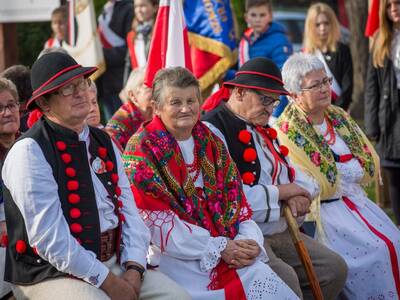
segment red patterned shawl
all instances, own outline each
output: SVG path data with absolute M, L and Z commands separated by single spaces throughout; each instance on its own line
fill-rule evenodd
M 158 117 L 154 117 L 152 121 L 138 131 L 130 140 L 123 155 L 124 164 L 128 175 L 138 208 L 145 210 L 171 210 L 178 215 L 180 219 L 207 229 L 213 237 L 224 236 L 232 239 L 237 235 L 240 223 L 251 218 L 251 210 L 243 192 L 241 179 L 237 169 L 222 141 L 217 137 L 201 122 L 197 122 L 192 131 L 195 147 L 195 153 L 198 154 L 204 183 L 205 205 L 201 205 L 192 179 L 188 172 L 178 144 L 175 139 L 165 128 L 162 122 Z M 222 260 L 212 273 L 211 289 L 224 288 L 227 294 L 226 284 L 230 281 L 237 281 L 236 271 L 230 270 Z M 240 284 L 241 291 L 229 286 L 237 292 L 236 296 L 245 294 Z

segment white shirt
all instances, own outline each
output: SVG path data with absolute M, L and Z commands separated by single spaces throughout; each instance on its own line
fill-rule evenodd
M 259 226 L 264 235 L 270 235 L 282 232 L 288 227 L 284 217 L 281 216 L 281 204 L 279 198 L 279 192 L 277 185 L 290 183 L 287 169 L 282 163 L 278 163 L 277 175 L 274 182 L 272 181 L 273 165 L 274 159 L 272 154 L 265 144 L 261 135 L 250 126 L 248 124 L 246 128 L 252 135 L 254 141 L 258 159 L 260 163 L 261 169 L 259 180 L 257 184 L 252 186 L 243 184 L 243 189 L 253 211 L 253 219 Z M 295 183 L 308 191 L 312 197 L 316 197 L 319 192 L 319 186 L 315 179 L 309 176 L 296 167 L 295 169 Z M 216 135 L 227 145 L 225 138 L 221 131 L 209 122 L 204 122 L 210 129 Z
M 2 174 L 5 185 L 9 190 L 24 219 L 30 246 L 36 248 L 39 255 L 55 267 L 59 271 L 73 275 L 90 283 L 89 277 L 98 278 L 95 286 L 99 287 L 105 279 L 109 271 L 107 267 L 97 259 L 94 253 L 83 248 L 70 233 L 68 223 L 64 217 L 58 193 L 58 185 L 53 176 L 52 168 L 48 163 L 36 141 L 30 138 L 26 138 L 17 142 L 10 150 L 3 166 Z M 146 256 L 150 238 L 150 233 L 138 213 L 129 184 L 117 147 L 113 144 L 114 151 L 116 155 L 117 166 L 119 179 L 118 184 L 122 192 L 119 198 L 123 203 L 121 212 L 127 220 L 122 226 L 122 233 L 123 247 L 121 247 L 121 265 L 127 261 L 135 261 L 146 267 Z M 114 204 L 107 198 L 108 194 L 103 185 L 97 177 L 94 171 L 90 168 L 99 215 L 101 232 L 114 228 L 118 225 L 118 219 L 114 212 Z M 78 140 L 86 142 L 88 157 L 90 161 L 89 146 L 89 129 L 86 125 Z

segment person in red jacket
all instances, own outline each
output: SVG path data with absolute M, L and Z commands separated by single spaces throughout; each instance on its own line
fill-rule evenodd
M 143 67 L 146 65 L 151 39 L 151 35 L 158 8 L 159 0 L 136 0 L 134 4 L 134 19 L 132 23 L 132 30 L 127 34 L 128 56 L 129 58 L 126 67 L 125 74 L 129 75 L 130 71 L 139 67 Z

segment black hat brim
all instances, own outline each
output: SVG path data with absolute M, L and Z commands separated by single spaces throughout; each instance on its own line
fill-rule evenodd
M 283 84 L 271 78 L 263 77 L 257 75 L 251 74 L 241 74 L 234 79 L 223 83 L 226 86 L 234 86 L 244 88 L 261 90 L 282 95 L 289 95 L 288 90 L 284 89 Z
M 57 77 L 49 83 L 44 85 L 38 89 L 34 91 L 32 97 L 28 100 L 27 105 L 27 109 L 30 110 L 37 108 L 36 100 L 43 95 L 48 94 L 53 92 L 72 81 L 77 78 L 83 76 L 87 77 L 94 73 L 97 69 L 97 67 L 80 67 L 64 73 Z

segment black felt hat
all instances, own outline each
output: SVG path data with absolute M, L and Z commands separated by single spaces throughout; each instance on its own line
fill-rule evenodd
M 260 90 L 264 90 L 269 92 L 276 93 L 283 95 L 287 95 L 288 93 L 284 88 L 284 86 L 281 73 L 279 69 L 273 61 L 269 59 L 261 57 L 257 57 L 248 61 L 242 65 L 236 74 L 234 79 L 229 81 L 223 82 L 226 87 L 233 86 Z
M 53 52 L 41 56 L 33 65 L 31 71 L 31 81 L 33 92 L 31 97 L 27 103 L 27 109 L 31 110 L 37 107 L 35 100 L 44 95 L 55 91 L 75 79 L 82 76 L 88 77 L 98 69 L 95 67 L 83 67 L 76 62 L 72 57 L 67 54 L 57 52 Z

